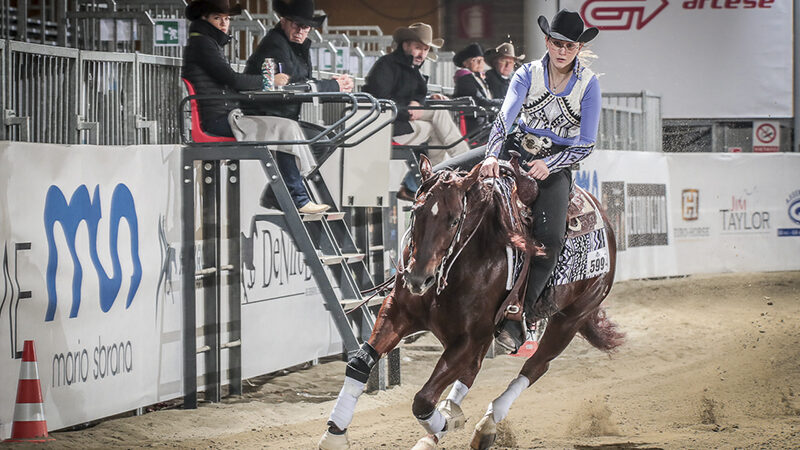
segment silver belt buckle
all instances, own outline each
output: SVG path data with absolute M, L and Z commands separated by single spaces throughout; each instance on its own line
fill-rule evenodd
M 548 137 L 539 137 L 533 134 L 529 133 L 522 138 L 521 146 L 529 153 L 535 156 L 542 152 L 543 150 L 552 148 L 552 140 Z

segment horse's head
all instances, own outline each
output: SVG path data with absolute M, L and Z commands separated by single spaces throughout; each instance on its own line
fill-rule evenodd
M 469 234 L 478 226 L 481 214 L 468 214 L 468 212 L 482 212 L 482 204 L 489 199 L 490 194 L 486 194 L 478 182 L 480 165 L 464 176 L 450 171 L 443 171 L 433 174 L 429 160 L 423 156 L 420 165 L 422 183 L 413 207 L 413 220 L 410 232 L 410 240 L 409 244 L 410 256 L 403 274 L 403 279 L 406 287 L 413 295 L 423 295 L 445 275 L 447 259 L 464 246 Z

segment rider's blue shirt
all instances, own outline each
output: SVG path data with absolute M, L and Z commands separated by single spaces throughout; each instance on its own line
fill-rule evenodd
M 541 60 L 524 64 L 515 72 L 501 110 L 494 123 L 487 146 L 487 155 L 498 156 L 505 140 L 515 121 L 522 132 L 550 138 L 555 145 L 566 146 L 564 150 L 543 158 L 551 172 L 570 166 L 588 156 L 595 147 L 601 111 L 601 94 L 597 78 L 591 70 L 585 67 L 576 59 L 572 73 L 562 93 L 554 94 L 550 89 L 548 71 L 549 54 L 545 54 Z

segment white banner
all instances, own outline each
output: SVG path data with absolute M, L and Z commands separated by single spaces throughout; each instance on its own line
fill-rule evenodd
M 600 34 L 589 46 L 599 57 L 591 68 L 598 73 L 603 73 L 600 82 L 603 92 L 635 92 L 646 90 L 662 96 L 663 118 L 792 118 L 793 27 L 792 1 L 783 0 L 561 0 L 561 7 L 579 11 L 586 22 L 600 28 Z
M 615 231 L 618 249 L 617 280 L 690 274 L 736 271 L 800 270 L 800 188 L 800 154 L 736 154 L 724 153 L 678 154 L 597 150 L 582 165 L 582 169 L 575 174 L 576 182 L 600 199 Z
M 0 315 L 0 439 L 10 436 L 20 363 L 15 354 L 22 350 L 24 340 L 34 340 L 48 428 L 56 429 L 123 412 L 181 395 L 181 306 L 178 244 L 180 236 L 178 184 L 179 163 L 175 146 L 124 147 L 72 146 L 0 142 L 0 234 L 3 288 Z

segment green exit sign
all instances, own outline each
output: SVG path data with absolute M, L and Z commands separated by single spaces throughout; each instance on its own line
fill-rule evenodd
M 182 19 L 155 19 L 154 36 L 154 42 L 156 46 L 177 46 L 184 45 L 186 38 L 186 34 L 185 21 Z

